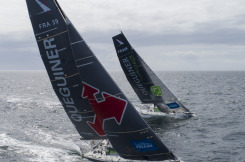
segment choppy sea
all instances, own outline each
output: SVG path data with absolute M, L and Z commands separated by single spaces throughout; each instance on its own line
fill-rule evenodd
M 197 115 L 187 120 L 164 119 L 161 124 L 155 123 L 151 123 L 163 142 L 168 148 L 172 149 L 176 156 L 183 161 L 188 162 L 245 162 L 245 72 L 157 72 L 158 76 L 165 84 L 184 104 L 188 108 Z M 53 91 L 46 71 L 0 71 L 0 161 L 48 161 L 73 161 L 77 162 L 86 160 L 81 157 L 81 151 L 89 144 L 79 140 L 79 136 L 74 127 L 71 123 Z M 137 107 L 141 104 L 122 72 L 110 72 L 113 78 L 126 95 Z

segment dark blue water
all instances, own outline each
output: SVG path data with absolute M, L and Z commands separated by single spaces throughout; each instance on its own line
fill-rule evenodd
M 182 160 L 188 162 L 204 162 L 208 161 L 219 162 L 245 162 L 245 96 L 245 72 L 157 72 L 160 78 L 167 86 L 185 105 L 185 106 L 198 115 L 190 119 L 186 120 L 163 119 L 163 123 L 154 123 L 153 126 L 158 133 L 164 143 Z M 68 118 L 53 91 L 46 72 L 42 71 L 0 71 L 0 123 L 0 161 L 84 161 L 81 156 L 80 146 L 83 150 L 89 144 L 79 140 L 79 136 Z M 129 85 L 123 73 L 119 72 L 111 72 L 112 76 L 129 99 L 136 105 L 140 104 L 139 100 Z

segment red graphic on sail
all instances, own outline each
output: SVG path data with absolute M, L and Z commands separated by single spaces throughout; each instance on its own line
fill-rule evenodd
M 104 130 L 103 132 L 104 126 L 104 121 L 107 120 L 111 119 L 115 119 L 115 120 L 119 126 L 120 125 L 125 111 L 127 105 L 127 101 L 116 97 L 104 92 L 101 93 L 101 94 L 103 98 L 98 99 L 96 96 L 100 91 L 92 86 L 85 83 L 83 83 L 84 88 L 83 91 L 82 97 L 84 98 L 88 98 L 89 101 L 95 113 L 95 117 L 93 123 L 92 122 L 88 122 L 88 123 L 98 134 L 102 136 L 105 135 Z

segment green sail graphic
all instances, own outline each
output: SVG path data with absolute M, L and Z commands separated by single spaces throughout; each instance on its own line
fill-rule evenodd
M 151 89 L 152 94 L 155 96 L 162 96 L 162 91 L 160 86 L 152 86 Z

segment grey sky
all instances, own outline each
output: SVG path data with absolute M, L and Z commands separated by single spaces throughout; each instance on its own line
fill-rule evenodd
M 58 0 L 61 6 L 81 34 L 104 66 L 109 70 L 121 70 L 114 48 L 111 37 L 119 33 L 118 24 L 132 45 L 150 66 L 154 70 L 162 70 L 166 71 L 177 70 L 245 70 L 245 1 L 243 0 L 143 0 Z M 0 70 L 35 70 L 44 69 L 34 37 L 25 2 L 25 0 L 9 0 L 7 1 L 0 1 L 0 17 L 1 21 L 0 40 Z

